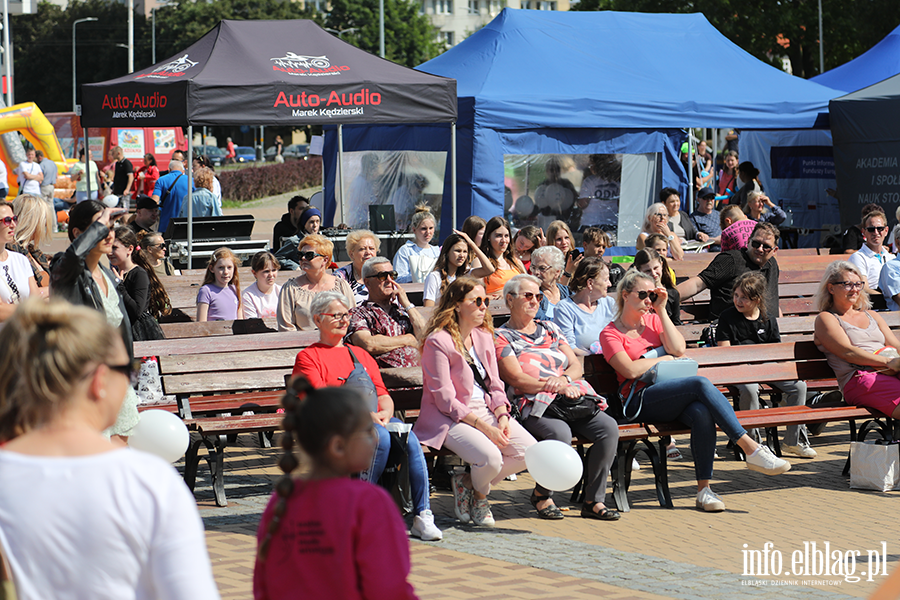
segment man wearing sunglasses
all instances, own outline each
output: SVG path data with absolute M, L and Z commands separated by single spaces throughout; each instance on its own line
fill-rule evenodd
M 361 271 L 368 294 L 368 299 L 350 311 L 350 322 L 345 341 L 364 349 L 373 356 L 380 368 L 405 367 L 415 367 L 420 365 L 417 336 L 424 329 L 425 321 L 416 308 L 409 300 L 405 291 L 396 281 L 397 273 L 389 259 L 375 256 L 363 264 Z
M 860 250 L 849 256 L 848 260 L 857 267 L 866 279 L 868 289 L 878 289 L 881 271 L 884 265 L 894 257 L 883 244 L 888 232 L 887 221 L 885 212 L 873 210 L 866 215 L 861 225 L 864 242 Z
M 712 261 L 698 276 L 692 277 L 678 285 L 677 289 L 683 301 L 694 296 L 704 290 L 709 289 L 711 295 L 709 317 L 711 321 L 717 319 L 721 312 L 732 305 L 732 292 L 734 283 L 739 276 L 746 272 L 753 271 L 760 271 L 767 280 L 765 299 L 767 314 L 781 316 L 779 305 L 778 288 L 779 269 L 776 259 L 779 232 L 776 226 L 769 223 L 758 223 L 755 227 L 746 248 L 721 252 Z

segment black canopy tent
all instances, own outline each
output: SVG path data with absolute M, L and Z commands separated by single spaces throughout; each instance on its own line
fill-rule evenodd
M 82 127 L 161 126 L 188 126 L 188 154 L 192 155 L 193 125 L 287 125 L 338 124 L 339 151 L 342 155 L 342 124 L 452 123 L 451 157 L 453 210 L 455 216 L 455 124 L 457 116 L 456 80 L 415 71 L 380 58 L 344 42 L 308 20 L 258 21 L 224 20 L 194 44 L 159 64 L 119 78 L 82 86 Z M 192 203 L 188 202 L 189 255 L 191 251 Z M 188 164 L 189 195 L 192 185 Z M 341 208 L 344 212 L 343 187 Z

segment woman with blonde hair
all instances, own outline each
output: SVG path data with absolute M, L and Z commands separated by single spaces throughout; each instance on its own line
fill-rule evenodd
M 778 226 L 786 220 L 787 216 L 784 210 L 780 207 L 774 204 L 768 196 L 763 191 L 752 191 L 747 194 L 746 203 L 741 207 L 743 212 L 752 220 L 758 222 L 768 222 Z
M 669 247 L 669 251 L 673 259 L 680 260 L 684 258 L 684 251 L 681 245 L 681 240 L 673 232 L 669 227 L 669 212 L 667 206 L 662 202 L 658 202 L 651 205 L 646 212 L 641 231 L 638 235 L 635 247 L 639 250 L 644 248 L 648 236 L 654 234 L 662 235 L 668 241 Z
M 115 446 L 101 433 L 116 422 L 124 398 L 138 372 L 115 328 L 98 311 L 58 301 L 48 303 L 32 300 L 25 302 L 0 332 L 0 441 L 0 545 L 12 571 L 19 598 L 99 597 L 126 598 L 215 599 L 219 597 L 211 571 L 202 523 L 194 499 L 172 466 L 153 455 Z
M 411 221 L 411 227 L 415 238 L 406 242 L 397 252 L 393 259 L 393 265 L 398 274 L 396 283 L 422 283 L 435 266 L 440 253 L 440 248 L 430 244 L 435 234 L 435 218 L 426 205 L 418 205 Z
M 381 242 L 372 231 L 365 229 L 359 229 L 350 232 L 347 236 L 345 244 L 347 253 L 352 263 L 335 270 L 334 275 L 345 281 L 350 285 L 356 300 L 356 306 L 361 306 L 368 298 L 368 291 L 362 275 L 362 266 L 365 261 L 378 255 L 380 248 Z
M 871 303 L 865 285 L 866 279 L 856 266 L 848 261 L 835 261 L 827 267 L 815 298 L 819 312 L 815 321 L 814 342 L 825 355 L 837 378 L 839 386 L 848 404 L 875 409 L 885 415 L 900 419 L 900 379 L 896 376 L 900 369 L 900 358 L 892 358 L 900 348 L 900 342 L 880 314 L 871 310 Z
M 24 194 L 15 198 L 12 202 L 13 211 L 18 220 L 14 236 L 16 241 L 6 246 L 12 251 L 22 254 L 28 259 L 34 272 L 35 280 L 38 286 L 44 288 L 49 288 L 49 257 L 39 249 L 52 241 L 53 214 L 49 204 L 39 197 L 28 194 Z
M 195 188 L 192 194 L 192 217 L 199 217 L 222 216 L 221 208 L 213 192 L 213 183 L 214 175 L 211 169 L 205 167 L 201 167 L 193 171 Z M 188 194 L 185 194 L 182 201 L 180 215 L 183 218 L 187 217 L 188 204 Z
M 565 255 L 565 264 L 563 272 L 559 279 L 560 283 L 566 285 L 569 281 L 583 257 L 583 254 L 577 251 L 573 234 L 568 224 L 560 220 L 552 222 L 548 227 L 547 234 L 547 244 L 557 247 Z
M 349 284 L 344 280 L 328 272 L 332 261 L 333 243 L 325 237 L 318 234 L 310 234 L 300 240 L 298 256 L 303 274 L 288 281 L 284 284 L 280 293 L 276 315 L 279 331 L 310 330 L 316 327 L 310 311 L 313 300 L 318 293 L 332 291 L 345 295 L 350 306 L 356 306 L 354 294 Z
M 495 524 L 487 498 L 492 487 L 507 476 L 525 470 L 524 451 L 537 442 L 518 422 L 510 418 L 510 405 L 499 375 L 494 347 L 492 317 L 488 309 L 488 300 L 482 281 L 469 277 L 460 277 L 453 281 L 443 293 L 426 330 L 422 346 L 423 390 L 420 414 L 413 430 L 421 443 L 436 449 L 445 447 L 471 465 L 471 474 L 457 474 L 452 477 L 455 514 L 460 521 L 491 527 Z

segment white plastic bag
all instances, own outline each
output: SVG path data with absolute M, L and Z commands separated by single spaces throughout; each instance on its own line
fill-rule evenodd
M 850 488 L 875 490 L 884 492 L 900 488 L 900 446 L 896 444 L 882 444 L 875 441 L 864 441 L 862 442 L 851 442 L 850 453 Z
M 138 378 L 138 382 L 136 391 L 141 405 L 158 404 L 167 402 L 162 389 L 158 363 L 154 357 L 149 357 L 142 362 L 141 369 Z

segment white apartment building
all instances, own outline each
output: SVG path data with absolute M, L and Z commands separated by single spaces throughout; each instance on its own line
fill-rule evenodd
M 555 11 L 568 11 L 571 4 L 570 0 L 422 0 L 422 13 L 429 17 L 433 25 L 439 29 L 440 38 L 449 49 L 488 23 L 505 8 L 516 8 Z

